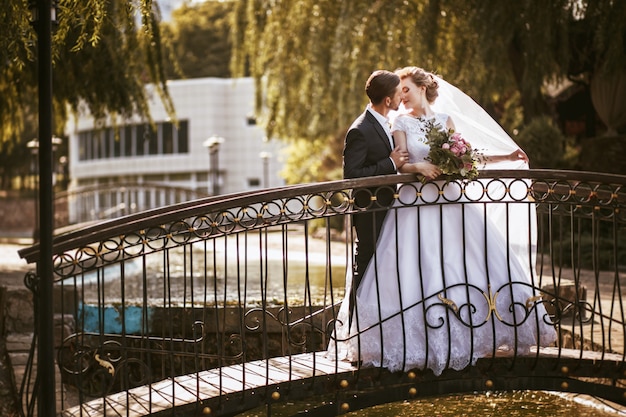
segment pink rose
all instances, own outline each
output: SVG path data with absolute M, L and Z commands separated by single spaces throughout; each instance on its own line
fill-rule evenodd
M 449 143 L 446 143 L 442 144 L 442 149 L 450 149 L 450 147 Z

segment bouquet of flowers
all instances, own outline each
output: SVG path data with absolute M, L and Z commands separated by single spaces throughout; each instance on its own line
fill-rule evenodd
M 478 169 L 480 152 L 472 147 L 460 134 L 455 132 L 451 129 L 444 129 L 440 124 L 436 124 L 431 120 L 426 123 L 426 141 L 430 148 L 427 160 L 436 165 L 441 169 L 442 173 L 448 180 L 457 179 L 461 179 L 472 180 L 478 177 Z

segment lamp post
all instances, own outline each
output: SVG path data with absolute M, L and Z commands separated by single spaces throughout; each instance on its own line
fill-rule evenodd
M 60 168 L 59 173 L 62 177 L 61 188 L 61 190 L 67 190 L 69 183 L 69 171 L 68 158 L 65 156 L 61 156 L 59 159 L 59 164 Z
M 213 135 L 204 141 L 203 146 L 208 149 L 209 155 L 209 161 L 210 165 L 209 170 L 210 174 L 209 177 L 211 182 L 212 188 L 212 195 L 220 195 L 220 183 L 219 160 L 219 154 L 218 156 L 220 145 L 224 142 L 224 138 L 216 135 Z
M 39 177 L 40 173 L 38 160 L 39 156 L 39 140 L 35 138 L 25 144 L 30 151 L 32 157 L 31 164 L 31 173 L 33 177 L 34 203 L 35 220 L 33 234 L 33 240 L 35 243 L 39 242 L 40 234 L 39 227 L 40 209 L 39 200 L 40 186 L 39 188 L 40 181 Z M 54 136 L 51 138 L 52 150 L 52 186 L 54 187 L 56 176 L 56 170 L 54 162 L 54 154 L 58 146 L 62 144 L 62 139 Z
M 38 160 L 39 148 L 39 142 L 36 137 L 27 143 L 27 147 L 30 151 L 32 157 L 31 162 L 31 174 L 33 178 L 33 182 L 34 200 L 34 216 L 33 241 L 35 243 L 39 241 L 39 168 Z
M 264 151 L 260 152 L 259 156 L 262 160 L 263 164 L 263 187 L 265 188 L 269 188 L 269 160 L 272 156 L 273 155 L 269 152 Z

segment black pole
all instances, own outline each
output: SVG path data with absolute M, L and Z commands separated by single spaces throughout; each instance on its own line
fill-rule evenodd
M 215 145 L 214 153 L 215 163 L 215 180 L 214 191 L 215 189 L 214 195 L 219 195 L 221 191 L 220 188 L 220 181 L 219 160 L 219 144 Z
M 52 136 L 52 63 L 51 56 L 52 0 L 37 0 L 38 72 L 39 128 L 39 215 L 40 259 L 38 263 L 39 286 L 38 299 L 38 320 L 39 326 L 37 372 L 38 386 L 38 396 L 37 401 L 39 417 L 56 416 L 55 381 L 55 367 L 53 329 L 53 308 L 52 299 L 53 285 L 52 241 L 54 224 L 53 209 L 53 189 L 52 179 L 53 159 Z
M 39 168 L 39 144 L 38 139 L 33 139 L 27 144 L 31 154 L 31 163 L 32 167 L 31 171 L 32 177 L 32 188 L 34 196 L 34 224 L 32 237 L 33 239 L 33 245 L 39 242 Z
M 215 160 L 215 153 L 213 147 L 209 147 L 210 163 L 210 170 L 211 176 L 210 174 L 211 188 L 211 195 L 216 195 L 216 181 Z

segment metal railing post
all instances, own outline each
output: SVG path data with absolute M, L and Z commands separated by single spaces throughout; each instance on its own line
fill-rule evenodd
M 53 0 L 37 0 L 36 5 L 37 18 L 35 22 L 38 40 L 39 106 L 39 200 L 40 205 L 39 214 L 41 258 L 38 262 L 39 288 L 39 307 L 38 311 L 39 335 L 37 369 L 38 391 L 37 404 L 39 417 L 56 416 L 55 383 L 55 369 L 52 294 L 53 286 L 52 241 L 54 225 L 53 204 L 53 188 L 52 107 L 52 70 L 51 47 L 52 17 L 57 18 L 52 15 Z

